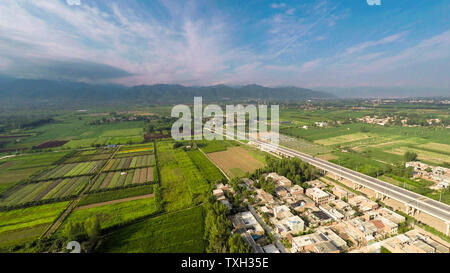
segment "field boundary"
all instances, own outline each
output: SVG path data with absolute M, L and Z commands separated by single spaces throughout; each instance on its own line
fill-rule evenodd
M 154 196 L 154 193 L 150 193 L 152 194 L 149 194 L 137 196 L 125 198 L 112 200 L 103 202 L 95 203 L 87 205 L 81 206 L 75 208 L 74 211 L 86 209 L 91 208 L 100 207 L 106 205 L 122 203 L 124 202 L 138 200 L 149 198 Z

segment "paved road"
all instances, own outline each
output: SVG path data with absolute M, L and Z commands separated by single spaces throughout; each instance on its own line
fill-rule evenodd
M 328 172 L 331 172 L 351 181 L 378 192 L 388 197 L 407 204 L 412 207 L 438 218 L 446 222 L 450 221 L 450 206 L 424 196 L 374 178 L 329 162 L 294 150 L 260 141 L 252 141 L 257 144 L 258 144 L 260 149 L 271 151 L 292 157 L 297 157 L 308 163 Z

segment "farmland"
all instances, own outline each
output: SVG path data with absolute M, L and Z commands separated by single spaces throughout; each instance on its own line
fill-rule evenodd
M 115 172 L 101 173 L 95 181 L 93 185 L 91 186 L 90 191 L 97 191 L 101 190 L 112 189 L 122 187 L 126 187 L 134 185 L 138 185 L 146 183 L 153 182 L 155 177 L 154 172 L 155 168 L 150 167 L 144 168 L 135 169 L 124 172 Z
M 25 242 L 31 241 L 39 237 L 44 231 L 67 206 L 69 202 L 62 202 L 60 203 L 48 204 L 44 205 L 4 212 L 0 212 L 0 250 L 6 250 L 7 247 L 21 244 Z
M 318 109 L 310 110 L 290 108 L 281 110 L 281 119 L 290 123 L 282 125 L 280 131 L 286 135 L 281 135 L 281 145 L 323 158 L 332 162 L 375 177 L 379 176 L 382 180 L 397 185 L 404 185 L 411 190 L 437 200 L 448 202 L 449 191 L 437 191 L 429 188 L 436 183 L 428 181 L 414 180 L 404 177 L 404 153 L 409 152 L 417 153 L 417 160 L 435 166 L 448 166 L 450 159 L 449 149 L 450 145 L 449 129 L 442 126 L 402 126 L 398 123 L 383 125 L 354 122 L 356 118 L 376 114 L 383 116 L 407 115 L 409 113 L 425 117 L 448 119 L 448 109 L 422 109 L 418 107 L 412 109 L 404 108 L 397 108 L 397 105 L 353 111 L 345 108 L 337 109 Z M 314 122 L 325 122 L 329 124 L 323 127 L 315 126 Z
M 9 188 L 17 183 L 46 168 L 67 154 L 67 152 L 57 152 L 53 153 L 49 153 L 29 154 L 6 158 L 0 160 L 0 195 L 4 192 Z
M 53 199 L 60 199 L 64 198 L 77 196 L 85 186 L 88 182 L 90 178 L 88 175 L 80 177 L 61 179 L 44 182 L 30 183 L 23 186 L 14 191 L 10 195 L 0 202 L 0 206 L 15 206 L 21 204 L 32 202 L 36 202 L 44 200 Z
M 124 170 L 137 168 L 153 166 L 155 165 L 155 159 L 154 155 L 141 155 L 143 156 L 125 157 L 117 158 L 113 159 L 105 166 L 104 171 L 107 171 Z
M 60 230 L 61 233 L 64 229 L 64 225 L 68 223 L 79 223 L 93 217 L 98 217 L 102 229 L 110 228 L 114 226 L 121 225 L 144 216 L 147 216 L 157 212 L 157 206 L 154 198 L 147 198 L 145 199 L 129 201 L 118 203 L 83 209 L 78 209 L 74 211 L 64 223 Z
M 186 153 L 195 165 L 200 171 L 206 180 L 213 183 L 221 182 L 224 178 L 223 174 L 220 171 L 208 158 L 206 158 L 204 154 L 198 150 L 190 150 Z
M 205 244 L 203 240 L 204 220 L 203 211 L 203 207 L 196 207 L 187 210 L 171 213 L 148 219 L 124 228 L 106 237 L 99 249 L 99 252 L 126 253 L 199 253 L 204 252 Z
M 225 151 L 210 153 L 206 155 L 220 168 L 230 177 L 244 176 L 246 172 L 250 173 L 255 171 L 255 170 L 264 166 L 264 162 L 256 158 L 252 155 L 250 151 L 244 148 L 240 147 L 233 147 L 229 148 Z
M 113 200 L 121 199 L 138 196 L 147 195 L 153 193 L 153 185 L 144 185 L 146 186 L 133 187 L 120 190 L 116 191 L 109 191 L 105 192 L 93 193 L 87 195 L 83 197 L 77 205 L 80 206 L 84 206 L 97 203 L 105 202 Z
M 99 161 L 94 161 L 79 163 L 64 164 L 56 167 L 38 177 L 38 180 L 46 180 L 59 178 L 64 177 L 72 177 L 86 175 L 94 173 L 95 171 L 99 169 L 104 165 L 105 161 L 101 160 Z

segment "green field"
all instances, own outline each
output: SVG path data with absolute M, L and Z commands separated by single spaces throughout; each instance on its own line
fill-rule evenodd
M 126 171 L 113 172 L 105 173 L 101 173 L 90 188 L 90 191 L 95 191 L 107 189 L 112 189 L 120 187 L 126 187 L 134 185 L 138 185 L 155 181 L 155 169 L 151 167 L 145 168 L 134 169 Z
M 157 212 L 157 206 L 154 198 L 152 196 L 151 198 L 129 201 L 124 202 L 93 207 L 75 210 L 70 215 L 61 227 L 60 226 L 59 232 L 63 232 L 64 226 L 68 223 L 81 223 L 90 218 L 94 217 L 98 217 L 100 223 L 101 229 L 105 229 L 124 224 L 131 221 Z
M 0 206 L 14 206 L 27 203 L 51 199 L 57 200 L 63 198 L 68 198 L 77 196 L 86 185 L 90 179 L 89 175 L 80 177 L 61 179 L 45 182 L 29 183 L 18 188 L 0 202 Z
M 142 186 L 123 189 L 112 191 L 102 192 L 89 194 L 84 196 L 79 202 L 76 206 L 82 206 L 114 200 L 121 199 L 138 196 L 148 195 L 153 193 L 153 185 L 146 185 Z
M 59 215 L 68 205 L 69 202 L 57 203 L 44 205 L 21 209 L 4 212 L 0 212 L 0 250 L 5 249 L 10 246 L 15 245 L 19 245 L 23 243 L 37 239 L 45 230 Z
M 7 189 L 19 182 L 44 169 L 47 168 L 56 161 L 62 158 L 68 152 L 52 152 L 54 153 L 49 153 L 29 154 L 16 156 L 3 159 L 0 160 L 0 194 L 4 193 Z
M 99 248 L 98 252 L 127 253 L 202 253 L 205 249 L 205 243 L 203 239 L 204 227 L 204 212 L 202 207 L 196 207 L 187 210 L 171 213 L 148 219 L 121 229 L 106 237 Z

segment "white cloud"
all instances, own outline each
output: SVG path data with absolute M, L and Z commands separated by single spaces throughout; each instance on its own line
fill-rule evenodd
M 71 6 L 75 5 L 77 6 L 81 5 L 81 0 L 66 0 L 66 3 Z
M 284 3 L 275 3 L 271 4 L 271 7 L 274 9 L 280 9 L 286 7 L 286 4 Z

